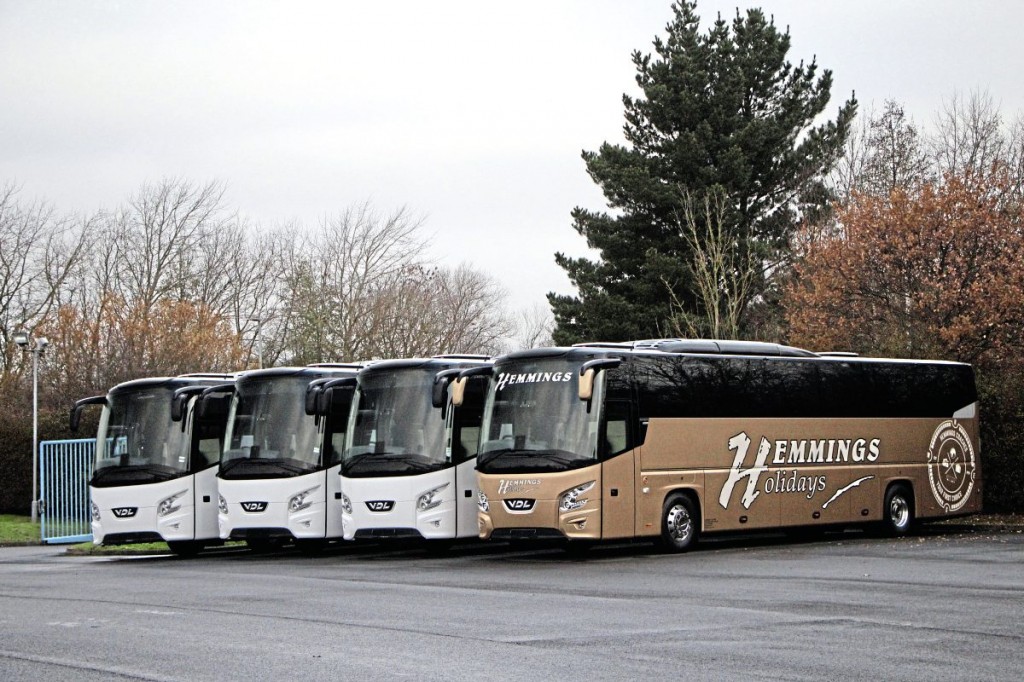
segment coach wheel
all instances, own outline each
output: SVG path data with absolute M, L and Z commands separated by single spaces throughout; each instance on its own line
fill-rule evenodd
M 684 552 L 690 549 L 697 541 L 699 533 L 699 518 L 691 498 L 682 494 L 674 494 L 666 500 L 663 510 L 661 538 L 661 544 L 667 551 L 676 552 Z
M 884 528 L 887 534 L 893 536 L 899 536 L 906 535 L 911 530 L 913 523 L 913 498 L 906 486 L 898 484 L 891 486 L 887 489 L 884 505 Z
M 172 553 L 180 557 L 192 557 L 197 555 L 203 548 L 203 543 L 194 541 L 172 541 L 167 543 Z

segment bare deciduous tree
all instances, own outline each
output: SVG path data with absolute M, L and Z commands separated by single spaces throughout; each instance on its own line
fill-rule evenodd
M 0 351 L 0 375 L 5 377 L 12 372 L 21 359 L 9 343 L 12 333 L 18 328 L 32 329 L 45 320 L 58 301 L 60 293 L 82 260 L 93 227 L 91 221 L 77 221 L 69 217 L 60 216 L 48 205 L 42 202 L 25 203 L 19 200 L 17 187 L 10 183 L 0 187 Z
M 884 196 L 899 188 L 917 187 L 931 178 L 931 169 L 924 142 L 916 124 L 906 116 L 904 109 L 900 104 L 888 99 L 881 114 L 868 120 L 867 157 L 857 189 L 870 193 Z
M 427 242 L 420 234 L 421 222 L 403 208 L 383 215 L 364 205 L 323 221 L 318 232 L 291 251 L 287 273 L 287 336 L 291 363 L 415 356 L 444 352 L 494 352 L 509 329 L 498 311 L 504 294 L 492 279 L 466 266 L 450 269 L 434 267 L 425 257 Z
M 721 188 L 715 188 L 698 198 L 684 190 L 683 213 L 678 219 L 679 232 L 691 249 L 692 259 L 689 265 L 699 298 L 699 302 L 703 315 L 688 313 L 686 307 L 673 296 L 673 317 L 670 321 L 672 332 L 679 336 L 702 337 L 721 339 L 738 338 L 742 319 L 758 281 L 771 271 L 753 249 L 750 243 L 745 241 L 730 227 L 733 223 L 727 219 L 728 198 Z
M 531 307 L 519 311 L 511 322 L 512 329 L 511 338 L 506 342 L 503 352 L 509 352 L 554 345 L 553 335 L 554 327 L 554 318 L 549 308 L 542 305 L 536 304 Z
M 997 160 L 1002 160 L 1005 154 L 1006 140 L 1002 130 L 1001 114 L 993 98 L 987 93 L 976 91 L 967 96 L 957 92 L 944 100 L 935 120 L 935 134 L 932 140 L 933 155 L 940 170 L 960 175 L 970 172 L 986 171 Z
M 224 189 L 222 183 L 212 182 L 199 186 L 185 180 L 164 180 L 156 184 L 146 184 L 110 217 L 109 237 L 117 247 L 115 254 L 121 275 L 116 281 L 116 292 L 128 299 L 139 302 L 144 309 L 151 307 L 164 297 L 183 299 L 189 297 L 199 278 L 207 273 L 197 274 L 194 256 L 200 245 L 208 236 L 221 230 L 225 223 L 223 199 Z
M 305 236 L 299 224 L 263 232 L 225 208 L 223 184 L 212 182 L 201 186 L 181 179 L 143 185 L 122 207 L 78 223 L 58 218 L 43 205 L 22 206 L 10 187 L 0 195 L 0 317 L 6 345 L 11 325 L 31 324 L 52 336 L 54 354 L 48 380 L 57 394 L 99 391 L 128 378 L 166 372 L 240 369 L 247 366 L 462 352 L 494 353 L 511 330 L 500 309 L 505 294 L 494 280 L 468 266 L 442 268 L 428 261 L 420 220 L 403 207 L 385 215 L 365 203 L 323 220 L 317 231 Z M 4 373 L 15 355 L 4 345 Z
M 511 325 L 502 312 L 504 301 L 507 295 L 503 287 L 491 277 L 462 263 L 458 267 L 441 270 L 437 281 L 438 287 L 433 303 L 441 312 L 441 323 L 434 335 L 434 347 L 452 352 L 477 353 L 492 355 L 500 351 L 502 340 L 512 333 Z
M 288 254 L 285 279 L 287 319 L 283 330 L 287 337 L 291 362 L 310 362 L 334 359 L 354 360 L 372 356 L 376 336 L 382 331 L 376 323 L 373 306 L 379 290 L 384 289 L 414 265 L 426 244 L 417 234 L 420 223 L 404 207 L 386 215 L 378 214 L 367 203 L 324 220 L 316 233 L 298 242 Z
M 79 265 L 71 271 L 54 294 L 53 313 L 41 322 L 54 339 L 51 380 L 64 382 L 65 390 L 105 390 L 112 381 L 170 371 L 230 370 L 246 364 L 238 349 L 242 334 L 237 319 L 257 317 L 276 298 L 259 287 L 258 274 L 269 270 L 254 245 L 261 243 L 247 236 L 240 221 L 223 208 L 223 186 L 213 182 L 200 186 L 184 180 L 167 180 L 143 186 L 113 213 L 100 213 L 89 220 L 89 243 L 81 249 Z
M 859 124 L 852 128 L 844 144 L 844 152 L 831 171 L 828 176 L 828 185 L 836 199 L 841 203 L 846 202 L 851 196 L 853 192 L 859 188 L 859 184 L 864 176 L 868 161 L 870 148 L 868 142 L 870 134 L 869 121 L 875 117 L 873 111 L 860 119 Z

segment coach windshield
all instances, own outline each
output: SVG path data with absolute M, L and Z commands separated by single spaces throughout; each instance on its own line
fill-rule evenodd
M 319 468 L 320 462 L 317 427 L 313 417 L 304 413 L 306 389 L 311 379 L 310 375 L 243 378 L 239 380 L 229 416 L 224 451 L 221 459 L 219 477 L 227 479 L 267 478 L 283 478 L 312 472 Z
M 189 443 L 179 424 L 171 421 L 171 406 L 173 391 L 165 387 L 152 387 L 145 389 L 115 392 L 110 395 L 108 405 L 103 411 L 98 432 L 98 448 L 92 485 L 101 486 L 142 484 L 166 480 L 185 474 L 188 470 Z
M 416 369 L 368 372 L 361 375 L 351 411 L 341 472 L 348 477 L 404 476 L 439 470 L 451 464 L 446 448 L 446 423 L 441 409 L 432 406 L 431 395 L 436 369 Z
M 483 473 L 564 471 L 590 465 L 599 461 L 597 452 L 599 417 L 604 390 L 603 373 L 598 372 L 591 400 L 580 400 L 578 392 L 579 363 L 556 359 L 504 363 L 496 367 L 486 405 L 482 429 L 483 434 L 477 468 Z

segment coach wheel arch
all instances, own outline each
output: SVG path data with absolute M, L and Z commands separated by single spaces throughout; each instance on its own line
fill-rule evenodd
M 904 481 L 894 481 L 887 486 L 883 504 L 883 529 L 889 536 L 900 536 L 908 534 L 913 527 L 915 514 L 915 502 L 911 483 Z
M 661 525 L 660 544 L 666 551 L 675 552 L 684 552 L 690 550 L 697 542 L 700 534 L 701 524 L 699 500 L 691 490 L 676 490 L 666 496 L 661 517 Z

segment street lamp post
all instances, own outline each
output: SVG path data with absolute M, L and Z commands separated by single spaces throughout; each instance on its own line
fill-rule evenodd
M 247 317 L 248 321 L 256 323 L 253 339 L 253 345 L 257 351 L 258 361 L 258 368 L 263 370 L 263 360 L 262 347 L 260 343 L 260 334 L 263 320 L 259 317 Z
M 38 370 L 39 358 L 44 352 L 49 342 L 44 336 L 32 340 L 27 332 L 23 331 L 14 332 L 13 341 L 24 351 L 32 354 L 33 364 L 33 412 L 32 483 L 31 519 L 33 523 L 38 521 L 38 392 Z

